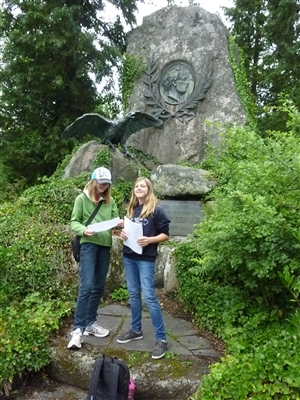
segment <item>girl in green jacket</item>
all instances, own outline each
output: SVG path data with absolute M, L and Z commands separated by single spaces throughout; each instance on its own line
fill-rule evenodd
M 96 215 L 91 223 L 95 223 L 110 220 L 118 217 L 118 210 L 115 202 L 111 195 L 111 174 L 109 170 L 103 167 L 99 167 L 92 173 L 91 180 L 86 186 L 83 192 L 75 200 L 74 207 L 72 212 L 70 228 L 78 235 L 81 236 L 80 257 L 80 282 L 74 321 L 71 339 L 66 347 L 75 350 L 82 348 L 83 335 L 93 335 L 97 337 L 105 337 L 109 334 L 109 330 L 102 327 L 97 323 L 97 311 L 104 289 L 110 261 L 110 252 L 112 244 L 112 236 L 111 229 L 97 233 L 85 226 L 99 201 L 102 201 L 101 205 Z

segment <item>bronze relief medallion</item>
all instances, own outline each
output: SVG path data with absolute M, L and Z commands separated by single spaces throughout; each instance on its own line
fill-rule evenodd
M 171 105 L 177 105 L 182 103 L 190 96 L 194 89 L 195 85 L 195 75 L 191 66 L 186 63 L 182 61 L 174 61 L 165 67 L 161 73 L 159 84 L 159 91 L 165 102 Z

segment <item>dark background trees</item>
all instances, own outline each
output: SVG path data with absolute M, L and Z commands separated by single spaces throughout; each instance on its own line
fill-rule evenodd
M 26 185 L 35 183 L 40 176 L 51 175 L 64 156 L 70 152 L 74 142 L 62 141 L 60 135 L 64 128 L 76 118 L 86 112 L 91 112 L 104 101 L 106 90 L 113 91 L 113 68 L 117 66 L 121 55 L 125 50 L 125 39 L 124 24 L 132 25 L 135 21 L 136 0 L 110 1 L 117 9 L 115 20 L 108 22 L 104 19 L 104 1 L 62 0 L 18 0 L 16 1 L 2 1 L 0 13 L 1 49 L 0 90 L 0 150 L 1 168 L 5 173 L 5 179 L 11 181 L 23 179 Z M 99 95 L 95 84 L 104 81 L 103 92 Z
M 242 49 L 245 62 L 245 66 L 251 90 L 257 105 L 259 126 L 262 134 L 269 129 L 285 129 L 286 115 L 275 109 L 268 108 L 278 106 L 282 95 L 287 95 L 299 109 L 300 103 L 300 91 L 299 87 L 300 75 L 299 63 L 300 51 L 300 27 L 299 22 L 300 0 L 281 0 L 277 1 L 259 0 L 234 0 L 234 7 L 225 9 L 225 14 L 230 22 L 232 32 L 236 39 L 237 45 Z

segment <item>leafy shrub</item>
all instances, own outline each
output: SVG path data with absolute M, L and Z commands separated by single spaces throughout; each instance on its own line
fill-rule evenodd
M 120 217 L 123 217 L 126 213 L 127 204 L 128 204 L 130 198 L 133 185 L 133 182 L 125 182 L 123 178 L 119 179 L 112 189 L 112 195 L 117 204 Z
M 268 399 L 293 399 L 298 400 L 300 395 L 300 379 L 299 375 L 300 361 L 299 355 L 300 349 L 299 331 L 295 333 L 288 324 L 282 324 L 274 323 L 266 325 L 263 329 L 256 328 L 251 331 L 246 331 L 241 335 L 235 338 L 235 350 L 232 355 L 228 355 L 222 359 L 222 363 L 217 363 L 211 366 L 211 373 L 205 377 L 202 386 L 197 394 L 192 398 L 195 400 L 201 399 L 206 400 L 231 399 L 235 400 L 244 399 L 259 399 L 263 400 Z
M 254 399 L 300 399 L 299 369 L 300 365 L 299 346 L 300 312 L 299 308 L 300 278 L 300 243 L 299 226 L 300 204 L 300 172 L 299 111 L 287 104 L 285 110 L 290 116 L 287 126 L 287 132 L 267 132 L 264 138 L 246 128 L 229 128 L 222 138 L 220 149 L 209 156 L 205 163 L 211 167 L 219 185 L 209 197 L 210 202 L 205 211 L 205 218 L 196 228 L 188 243 L 178 246 L 176 250 L 181 297 L 201 325 L 214 331 L 226 341 L 228 354 L 221 361 L 211 367 L 211 373 L 205 377 L 193 400 Z
M 75 179 L 62 181 L 58 179 L 44 179 L 41 184 L 28 189 L 13 203 L 3 203 L 0 207 L 0 260 L 1 266 L 0 275 L 0 393 L 3 389 L 7 394 L 13 378 L 25 369 L 32 371 L 38 370 L 49 362 L 49 355 L 46 345 L 52 330 L 58 328 L 61 317 L 71 312 L 75 302 L 77 286 L 77 277 L 74 273 L 70 255 L 70 233 L 68 228 L 69 220 L 75 197 L 77 184 L 87 180 L 84 176 Z
M 220 184 L 213 194 L 213 204 L 206 219 L 195 230 L 195 244 L 200 255 L 197 269 L 200 274 L 222 283 L 248 288 L 256 296 L 262 297 L 267 305 L 277 304 L 287 293 L 278 276 L 278 272 L 291 262 L 300 263 L 300 247 L 295 235 L 298 231 L 300 210 L 300 165 L 299 161 L 300 145 L 299 138 L 291 133 L 274 132 L 264 139 L 245 128 L 230 128 L 222 140 L 221 153 L 215 159 L 215 174 Z
M 129 299 L 129 294 L 126 285 L 122 285 L 122 286 L 110 293 L 109 296 L 110 300 L 114 302 L 121 302 L 121 304 L 122 304 Z
M 199 254 L 192 242 L 179 245 L 176 250 L 176 259 L 177 263 L 178 277 L 180 284 L 180 291 L 179 296 L 185 305 L 185 308 L 194 314 L 194 318 L 198 324 L 212 331 L 220 337 L 226 337 L 226 330 L 239 326 L 246 320 L 251 313 L 255 312 L 262 307 L 255 298 L 255 302 L 247 290 L 229 284 L 225 285 L 217 281 L 211 281 L 204 275 L 199 274 L 198 261 Z
M 41 295 L 37 292 L 26 297 L 20 302 L 15 301 L 12 305 L 5 307 L 0 307 L 0 393 L 2 388 L 8 396 L 11 385 L 14 376 L 22 373 L 24 369 L 31 371 L 37 371 L 49 362 L 49 350 L 47 346 L 51 332 L 59 328 L 59 321 L 62 316 L 67 314 L 70 310 L 70 304 L 59 301 L 45 301 Z

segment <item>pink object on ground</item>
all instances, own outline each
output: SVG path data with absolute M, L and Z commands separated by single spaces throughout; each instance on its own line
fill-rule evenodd
M 128 395 L 128 400 L 134 400 L 135 390 L 135 385 L 132 379 L 130 378 L 129 388 Z

